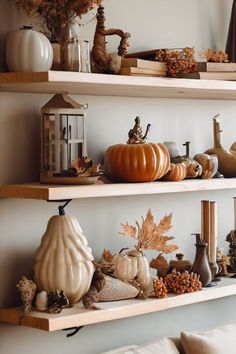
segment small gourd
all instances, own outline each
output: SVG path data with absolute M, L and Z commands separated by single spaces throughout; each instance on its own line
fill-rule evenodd
M 225 150 L 222 145 L 221 138 L 222 132 L 218 118 L 219 115 L 216 115 L 213 119 L 214 144 L 214 147 L 205 151 L 206 154 L 213 155 L 211 154 L 217 155 L 218 159 L 218 170 L 223 176 L 228 178 L 235 177 L 236 177 L 236 145 L 234 142 L 232 145 L 230 149 L 231 150 Z
M 146 138 L 150 127 L 149 123 L 146 129 L 146 132 L 143 136 L 139 117 L 136 117 L 134 128 L 130 130 L 128 135 L 129 137 L 127 144 L 118 144 L 110 146 L 105 153 L 105 173 L 111 180 L 116 182 L 120 181 L 129 182 L 148 182 L 157 180 L 163 177 L 167 173 L 170 168 L 170 158 L 168 150 L 163 144 L 149 143 L 145 143 Z
M 215 173 L 215 165 L 213 160 L 212 160 L 210 155 L 203 153 L 199 153 L 194 156 L 194 160 L 198 162 L 202 167 L 202 172 L 200 176 L 200 178 L 204 179 L 208 179 L 213 177 Z
M 63 291 L 72 304 L 78 302 L 89 289 L 94 271 L 92 251 L 87 245 L 87 241 L 75 216 L 63 215 L 65 209 L 59 209 L 61 214 L 51 217 L 48 223 L 46 231 L 42 238 L 41 243 L 36 252 L 34 269 L 35 273 L 35 283 L 40 291 L 53 292 L 59 289 Z
M 112 262 L 115 266 L 115 270 L 113 275 L 119 279 L 125 282 L 131 282 L 136 279 L 140 286 L 143 291 L 147 290 L 149 286 L 151 277 L 150 278 L 149 264 L 145 256 L 143 256 L 142 252 L 138 250 L 132 250 L 125 254 L 121 250 L 119 254 L 114 256 Z
M 180 163 L 175 163 L 177 164 L 171 163 L 170 165 L 170 169 L 167 173 L 162 179 L 166 181 L 180 181 L 186 178 L 187 173 L 187 169 L 186 165 L 182 162 Z

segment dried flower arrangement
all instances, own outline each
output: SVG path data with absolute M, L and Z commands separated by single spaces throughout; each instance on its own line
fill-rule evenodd
M 162 298 L 167 296 L 167 293 L 174 293 L 175 295 L 179 295 L 192 292 L 202 290 L 202 284 L 199 278 L 200 276 L 194 273 L 189 273 L 187 270 L 181 273 L 173 269 L 172 272 L 166 275 L 164 279 L 161 277 L 157 277 L 153 279 L 153 291 L 151 294 L 151 296 Z
M 172 77 L 176 77 L 178 73 L 182 73 L 185 74 L 195 72 L 197 68 L 197 64 L 195 59 L 194 56 L 194 48 L 191 48 L 187 47 L 185 48 L 177 50 L 163 49 L 161 49 L 157 50 L 156 55 L 156 60 L 162 62 L 166 62 L 167 68 L 167 75 Z
M 164 279 L 164 283 L 169 292 L 173 293 L 177 295 L 197 291 L 202 289 L 202 284 L 200 280 L 199 281 L 200 276 L 194 273 L 189 273 L 188 271 L 184 271 L 182 274 L 174 269 L 173 268 L 172 272 L 167 275 Z
M 178 246 L 175 244 L 169 244 L 167 243 L 175 238 L 171 236 L 165 236 L 164 233 L 170 230 L 172 226 L 171 223 L 172 218 L 172 214 L 165 216 L 161 220 L 158 224 L 154 223 L 154 219 L 151 210 L 149 209 L 146 215 L 145 220 L 142 216 L 142 225 L 140 226 L 136 220 L 136 227 L 127 223 L 125 224 L 121 224 L 122 228 L 122 232 L 119 233 L 125 236 L 129 236 L 137 240 L 139 242 L 134 246 L 138 250 L 142 250 L 147 249 L 152 250 L 156 250 L 166 254 L 171 253 L 178 249 Z
M 206 60 L 207 62 L 211 62 L 226 63 L 228 62 L 228 54 L 225 52 L 221 50 L 217 52 L 210 48 L 209 48 L 205 51 L 201 51 L 199 54 L 200 58 Z
M 14 0 L 15 4 L 19 10 L 21 8 L 30 16 L 38 16 L 38 15 L 42 17 L 47 28 L 51 34 L 51 39 L 60 42 L 61 40 L 63 29 L 77 16 L 81 17 L 84 13 L 85 14 L 92 9 L 98 6 L 103 0 Z
M 99 5 L 101 4 L 102 0 L 13 0 L 18 9 L 23 9 L 30 16 L 40 16 L 43 20 L 46 27 L 50 33 L 50 40 L 56 42 L 60 42 L 60 57 L 61 69 L 66 70 L 68 69 L 68 53 L 69 31 L 69 25 L 76 17 L 80 17 Z

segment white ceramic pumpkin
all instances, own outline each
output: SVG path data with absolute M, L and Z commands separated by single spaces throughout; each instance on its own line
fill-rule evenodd
M 51 68 L 53 60 L 53 51 L 52 46 L 50 42 L 45 35 L 32 29 L 28 27 L 23 27 L 22 29 L 15 31 L 11 32 L 8 36 L 6 46 L 6 63 L 9 70 L 15 72 L 36 72 L 47 71 Z
M 75 303 L 79 301 L 89 289 L 94 271 L 94 267 L 92 262 L 93 258 L 91 250 L 87 245 L 87 241 L 83 233 L 76 217 L 65 215 L 60 215 L 51 217 L 48 223 L 46 231 L 41 240 L 41 243 L 36 252 L 34 272 L 35 270 L 35 283 L 40 291 L 44 290 L 48 292 L 59 290 L 63 290 L 71 303 Z
M 141 289 L 145 291 L 148 289 L 150 282 L 150 277 L 149 264 L 145 256 L 143 256 L 141 252 L 137 250 L 133 250 L 125 254 L 119 253 L 121 254 L 113 256 L 113 261 L 115 268 L 114 276 L 123 281 L 128 282 L 132 281 L 132 280 L 136 279 L 140 285 Z

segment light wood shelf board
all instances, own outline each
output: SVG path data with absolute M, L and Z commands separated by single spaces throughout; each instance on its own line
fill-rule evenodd
M 16 325 L 21 325 L 40 329 L 48 331 L 54 331 L 67 328 L 98 323 L 125 318 L 166 310 L 173 308 L 230 296 L 236 295 L 236 279 L 228 278 L 223 280 L 215 287 L 209 288 L 205 288 L 201 291 L 182 295 L 172 295 L 162 299 L 154 299 L 154 298 L 145 300 L 135 299 L 121 301 L 97 303 L 98 310 L 87 310 L 79 303 L 68 309 L 63 309 L 61 313 L 56 315 L 44 312 L 41 312 L 33 310 L 28 314 L 24 314 L 21 308 L 4 309 L 0 311 L 0 321 Z
M 167 182 L 161 181 L 145 183 L 116 183 L 104 184 L 100 182 L 92 185 L 48 185 L 36 183 L 24 184 L 6 185 L 0 186 L 0 198 L 20 198 L 46 200 L 69 199 L 83 198 L 106 197 L 122 196 L 141 195 L 159 194 L 168 193 L 187 192 L 213 190 L 219 190 L 232 189 L 236 188 L 236 178 L 229 179 L 219 179 L 199 180 L 201 179 L 186 180 L 178 182 Z
M 209 99 L 226 99 L 231 100 L 236 99 L 236 82 L 230 81 L 206 80 L 179 79 L 171 78 L 147 77 L 140 77 L 117 75 L 94 74 L 56 71 L 49 71 L 38 73 L 0 73 L 0 91 L 10 92 L 45 93 L 63 93 L 87 95 L 125 96 L 130 97 L 149 97 L 172 98 Z

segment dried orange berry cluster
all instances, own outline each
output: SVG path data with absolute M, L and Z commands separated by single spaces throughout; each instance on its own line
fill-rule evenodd
M 189 273 L 186 271 L 182 272 L 184 273 L 177 272 L 174 268 L 171 273 L 166 276 L 164 280 L 164 283 L 169 293 L 170 292 L 176 294 L 182 294 L 197 291 L 202 289 L 202 284 L 199 279 L 198 275 L 194 273 Z
M 157 278 L 153 279 L 153 290 L 154 288 L 153 294 L 155 297 L 162 298 L 166 297 L 168 292 L 166 287 L 165 285 L 162 277 L 155 277 Z
M 197 69 L 197 64 L 194 58 L 194 48 L 189 48 L 187 47 L 180 50 L 173 50 L 163 49 L 157 50 L 156 55 L 156 59 L 157 61 L 166 62 L 167 68 L 167 75 L 173 77 L 174 77 L 179 73 L 183 73 L 185 74 L 195 72 Z

